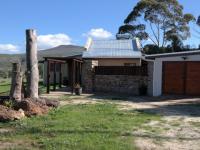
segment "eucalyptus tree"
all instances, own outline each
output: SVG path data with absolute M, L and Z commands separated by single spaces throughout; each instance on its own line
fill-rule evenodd
M 134 37 L 138 37 L 141 40 L 149 40 L 155 45 L 159 47 L 164 47 L 168 44 L 173 42 L 173 41 L 178 39 L 179 41 L 186 40 L 190 35 L 190 29 L 189 24 L 190 22 L 195 20 L 194 16 L 191 14 L 186 13 L 185 15 L 183 12 L 183 6 L 179 4 L 180 3 L 176 0 L 140 0 L 133 9 L 124 21 L 124 25 L 119 28 L 119 33 L 129 33 L 133 35 Z
M 200 15 L 197 20 L 197 25 L 200 26 Z

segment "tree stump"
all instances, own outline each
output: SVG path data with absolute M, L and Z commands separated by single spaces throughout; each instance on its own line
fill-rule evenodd
M 22 96 L 21 92 L 22 88 L 22 78 L 21 67 L 20 63 L 13 63 L 12 76 L 11 86 L 10 93 L 10 97 L 11 99 L 16 101 L 18 102 L 22 100 Z
M 37 40 L 36 31 L 31 29 L 27 29 L 29 30 L 26 30 L 26 54 L 27 72 L 27 97 L 30 98 L 38 98 L 38 90 L 39 74 L 38 67 L 37 50 Z

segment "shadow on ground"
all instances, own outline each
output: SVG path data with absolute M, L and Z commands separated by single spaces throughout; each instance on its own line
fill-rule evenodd
M 200 117 L 200 97 L 183 96 L 171 95 L 167 95 L 158 97 L 140 96 L 131 96 L 115 94 L 115 95 L 108 93 L 96 93 L 87 97 L 89 98 L 99 100 L 105 100 L 118 101 L 127 102 L 128 105 L 136 105 L 135 109 L 139 109 L 137 110 L 143 112 L 157 113 L 166 116 L 185 116 Z M 144 106 L 144 105 L 148 107 L 141 107 L 139 106 Z

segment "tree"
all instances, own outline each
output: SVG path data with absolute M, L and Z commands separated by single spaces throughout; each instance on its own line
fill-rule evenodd
M 177 0 L 140 0 L 127 17 L 124 22 L 124 25 L 119 28 L 119 33 L 130 33 L 134 36 L 139 38 L 141 40 L 147 40 L 147 39 L 151 40 L 153 44 L 159 47 L 164 47 L 168 43 L 173 41 L 173 39 L 186 40 L 190 35 L 190 29 L 188 24 L 192 21 L 195 20 L 194 16 L 191 14 L 184 14 L 183 11 L 183 6 L 179 4 Z
M 36 31 L 32 29 L 28 29 L 27 31 L 26 29 L 26 54 L 27 72 L 27 97 L 30 98 L 38 98 L 38 92 L 39 74 L 38 67 L 37 50 L 37 38 Z
M 145 54 L 156 54 L 160 53 L 160 48 L 157 46 L 153 44 L 148 44 L 144 46 L 143 50 Z
M 10 94 L 10 98 L 15 101 L 18 102 L 22 100 L 22 76 L 23 76 L 21 70 L 21 64 L 19 63 L 13 63 L 12 78 L 11 85 Z
M 197 25 L 200 26 L 200 15 L 197 20 Z

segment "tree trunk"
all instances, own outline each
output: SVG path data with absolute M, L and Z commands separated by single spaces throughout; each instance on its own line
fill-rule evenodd
M 37 50 L 37 40 L 36 31 L 31 29 L 27 30 L 26 31 L 26 53 L 27 71 L 27 97 L 30 98 L 38 98 L 38 90 L 39 74 L 38 67 Z
M 10 93 L 10 97 L 11 99 L 16 101 L 18 102 L 22 100 L 22 96 L 21 92 L 22 88 L 22 78 L 21 67 L 20 63 L 13 63 L 12 76 L 11 86 Z

